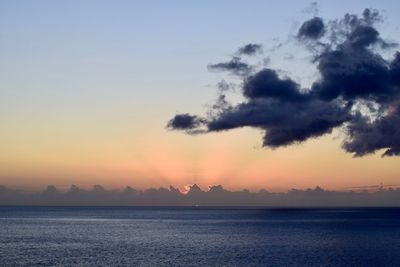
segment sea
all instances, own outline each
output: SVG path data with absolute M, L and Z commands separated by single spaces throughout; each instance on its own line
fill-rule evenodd
M 157 207 L 20 207 L 2 206 L 0 210 L 0 266 L 400 266 L 400 208 L 257 208 Z

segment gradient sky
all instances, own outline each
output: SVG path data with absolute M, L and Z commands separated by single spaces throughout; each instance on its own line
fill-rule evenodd
M 179 187 L 196 182 L 203 187 L 219 183 L 232 190 L 241 188 L 279 190 L 319 186 L 331 189 L 342 189 L 348 186 L 400 183 L 400 157 L 381 158 L 379 154 L 355 158 L 341 150 L 342 136 L 339 129 L 330 135 L 298 145 L 273 150 L 261 147 L 262 132 L 252 129 L 244 129 L 215 134 L 191 136 L 165 130 L 165 125 L 176 112 L 204 113 L 206 104 L 212 104 L 216 97 L 215 83 L 228 76 L 207 71 L 208 64 L 228 59 L 240 46 L 249 43 L 261 43 L 267 48 L 285 41 L 296 32 L 301 22 L 310 17 L 310 1 L 46 1 L 0 1 L 0 148 L 0 184 L 13 187 L 41 188 L 49 183 L 65 189 L 72 183 L 86 188 L 98 183 L 113 189 L 127 185 L 142 188 L 173 185 Z M 327 19 L 339 18 L 346 13 L 360 14 L 365 7 L 376 8 L 383 14 L 385 21 L 379 25 L 381 34 L 390 39 L 400 36 L 399 1 L 318 1 L 319 15 Z M 306 54 L 293 61 L 284 60 L 285 53 L 299 54 L 300 48 L 288 46 L 284 51 L 271 55 L 271 65 L 290 72 L 303 84 L 307 84 L 315 70 L 307 64 Z

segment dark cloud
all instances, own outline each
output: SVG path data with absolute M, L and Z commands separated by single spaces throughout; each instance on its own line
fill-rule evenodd
M 235 75 L 241 76 L 246 75 L 251 72 L 252 68 L 248 63 L 242 62 L 240 57 L 234 56 L 230 61 L 213 64 L 208 65 L 208 69 L 211 70 L 222 71 L 226 71 L 231 73 Z
M 281 146 L 303 141 L 311 137 L 317 137 L 330 132 L 333 128 L 342 124 L 351 118 L 346 109 L 342 107 L 336 102 L 327 102 L 319 100 L 310 100 L 306 102 L 298 102 L 282 101 L 274 99 L 253 99 L 253 100 L 240 104 L 233 108 L 227 109 L 217 117 L 212 119 L 208 123 L 208 131 L 220 131 L 243 127 L 253 127 L 266 130 L 263 143 L 264 146 L 275 147 Z
M 168 122 L 167 127 L 169 129 L 189 130 L 199 127 L 202 122 L 202 119 L 201 119 L 196 116 L 192 115 L 185 113 L 187 114 L 179 114 L 177 115 Z
M 400 85 L 400 53 L 398 52 L 397 51 L 393 60 L 390 64 L 390 68 L 391 74 L 390 72 L 390 77 L 395 84 Z
M 319 17 L 315 17 L 303 23 L 299 30 L 297 34 L 298 38 L 304 38 L 317 39 L 323 36 L 325 32 L 325 26 L 322 18 Z
M 348 134 L 348 138 L 343 145 L 345 150 L 355 154 L 355 156 L 363 156 L 367 154 L 375 152 L 377 150 L 384 149 L 384 152 L 382 156 L 395 156 L 400 155 L 400 111 L 399 106 L 391 108 L 390 114 L 383 116 L 372 122 L 368 121 L 366 117 L 360 116 L 351 123 L 346 129 Z
M 365 49 L 359 49 L 349 46 L 342 46 L 334 50 L 321 54 L 318 60 L 318 68 L 321 78 L 319 81 L 315 82 L 312 89 L 320 97 L 327 100 L 343 97 L 348 100 L 359 99 L 372 99 L 378 101 L 382 101 L 398 93 L 398 87 L 394 84 L 390 78 L 390 69 L 388 66 L 388 62 L 379 55 Z
M 362 17 L 366 24 L 370 25 L 375 23 L 378 22 L 383 21 L 383 19 L 378 10 L 373 9 L 372 11 L 370 8 L 365 8 L 362 14 Z
M 366 8 L 361 16 L 346 14 L 343 18 L 329 21 L 326 25 L 322 18 L 315 17 L 303 23 L 298 32 L 298 40 L 314 54 L 311 63 L 315 64 L 318 71 L 318 77 L 309 88 L 303 88 L 290 77 L 280 77 L 279 71 L 269 68 L 260 69 L 242 62 L 237 56 L 229 62 L 210 65 L 213 69 L 225 70 L 242 75 L 242 94 L 245 100 L 235 105 L 228 103 L 224 94 L 220 96 L 216 104 L 212 105 L 205 118 L 197 118 L 197 124 L 188 123 L 192 131 L 200 127 L 206 132 L 220 131 L 243 127 L 251 127 L 264 130 L 263 146 L 277 147 L 305 141 L 329 133 L 336 127 L 343 127 L 346 133 L 343 148 L 356 156 L 363 156 L 384 148 L 384 156 L 400 155 L 400 117 L 399 113 L 400 93 L 400 53 L 396 52 L 392 59 L 387 59 L 381 51 L 389 52 L 394 47 L 380 36 L 376 23 L 382 20 L 379 12 Z M 169 124 L 171 129 L 187 129 Z
M 253 44 L 251 43 L 239 48 L 237 52 L 238 55 L 246 55 L 251 56 L 261 52 L 262 50 L 262 45 L 260 44 Z
M 341 19 L 337 20 L 333 20 L 329 22 L 329 27 L 330 40 L 333 44 L 344 43 L 348 43 L 355 47 L 366 47 L 373 44 L 383 44 L 387 42 L 380 38 L 379 33 L 375 26 L 382 19 L 378 11 L 369 9 L 365 9 L 361 17 L 354 14 L 347 14 Z
M 363 48 L 373 44 L 377 42 L 378 41 L 379 33 L 374 27 L 366 25 L 360 25 L 354 28 L 354 29 L 349 36 L 349 43 L 350 41 L 352 47 L 359 48 Z
M 288 78 L 283 79 L 279 78 L 275 70 L 269 69 L 263 69 L 245 80 L 243 88 L 243 94 L 248 98 L 272 98 L 296 102 L 299 101 L 304 101 L 308 99 L 308 95 L 300 93 L 299 85 L 292 80 Z

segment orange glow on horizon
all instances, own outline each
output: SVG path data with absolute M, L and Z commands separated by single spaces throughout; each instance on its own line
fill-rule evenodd
M 396 184 L 400 173 L 397 157 L 381 159 L 379 155 L 372 155 L 361 158 L 355 158 L 339 149 L 341 138 L 332 139 L 332 135 L 309 141 L 303 144 L 273 150 L 259 147 L 254 148 L 254 144 L 260 137 L 260 133 L 249 129 L 243 129 L 238 131 L 192 137 L 174 133 L 169 134 L 153 132 L 131 142 L 129 140 L 121 141 L 126 146 L 116 146 L 111 143 L 96 147 L 89 142 L 75 148 L 59 149 L 56 157 L 51 149 L 43 150 L 31 149 L 29 154 L 16 154 L 11 158 L 12 153 L 0 155 L 0 184 L 22 188 L 43 188 L 50 184 L 67 189 L 72 183 L 87 189 L 96 184 L 100 184 L 108 188 L 123 188 L 128 185 L 140 189 L 175 186 L 177 188 L 185 188 L 189 185 L 197 184 L 203 189 L 213 185 L 220 185 L 230 190 L 248 189 L 253 190 L 266 189 L 270 191 L 283 191 L 293 188 L 303 188 L 319 186 L 329 189 L 339 189 L 347 186 L 377 184 Z M 7 143 L 3 146 L 7 151 Z

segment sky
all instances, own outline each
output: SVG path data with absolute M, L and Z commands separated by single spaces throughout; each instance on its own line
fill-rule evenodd
M 180 188 L 195 183 L 203 187 L 220 184 L 231 190 L 246 188 L 253 190 L 264 188 L 274 191 L 320 186 L 335 190 L 353 186 L 400 183 L 400 159 L 396 157 L 381 157 L 382 152 L 355 158 L 341 148 L 344 136 L 340 128 L 334 129 L 332 133 L 294 145 L 274 148 L 262 147 L 263 130 L 247 127 L 223 132 L 192 135 L 166 129 L 167 122 L 176 114 L 183 113 L 204 114 L 217 98 L 216 84 L 222 80 L 237 82 L 237 78 L 206 68 L 211 64 L 229 60 L 238 48 L 249 43 L 263 44 L 265 56 L 269 58 L 269 67 L 287 71 L 301 86 L 309 86 L 315 78 L 316 67 L 310 63 L 310 55 L 298 44 L 292 41 L 302 23 L 316 15 L 328 20 L 342 17 L 347 13 L 361 14 L 365 8 L 377 8 L 384 20 L 377 25 L 381 36 L 393 41 L 399 36 L 400 19 L 397 14 L 400 7 L 399 1 L 318 1 L 316 7 L 309 1 L 253 1 L 0 1 L 0 184 L 14 188 L 37 189 L 50 184 L 67 189 L 72 183 L 84 187 L 100 184 L 108 188 L 121 188 L 127 185 L 137 188 L 159 187 L 173 185 Z M 280 43 L 287 44 L 281 49 L 272 49 Z M 239 101 L 241 94 L 233 94 L 233 99 Z

